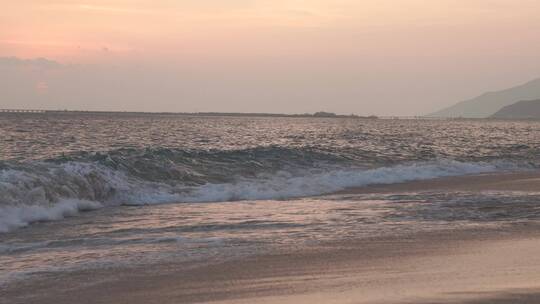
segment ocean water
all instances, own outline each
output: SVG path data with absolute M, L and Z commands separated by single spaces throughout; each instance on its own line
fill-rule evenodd
M 501 225 L 537 220 L 540 215 L 537 195 L 529 193 L 419 193 L 372 195 L 332 195 L 337 191 L 353 187 L 471 174 L 536 169 L 540 164 L 540 123 L 528 122 L 461 120 L 386 120 L 238 117 L 197 117 L 166 115 L 66 114 L 0 114 L 0 283 L 50 273 L 89 268 L 149 264 L 172 260 L 190 265 L 197 262 L 218 261 L 268 250 L 276 250 L 347 238 L 368 238 L 376 235 L 406 233 L 422 230 L 451 229 L 481 225 Z

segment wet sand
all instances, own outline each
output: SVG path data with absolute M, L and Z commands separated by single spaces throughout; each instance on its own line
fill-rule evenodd
M 533 223 L 522 223 L 508 227 L 484 228 L 417 233 L 398 237 L 384 237 L 352 241 L 339 241 L 314 245 L 299 250 L 278 252 L 208 265 L 163 264 L 127 269 L 92 270 L 58 274 L 45 274 L 40 278 L 6 286 L 0 289 L 0 303 L 223 303 L 540 303 L 540 225 Z M 540 188 L 540 173 L 530 172 L 448 178 L 434 180 L 351 189 L 341 193 L 366 193 L 420 191 L 526 191 L 537 192 Z

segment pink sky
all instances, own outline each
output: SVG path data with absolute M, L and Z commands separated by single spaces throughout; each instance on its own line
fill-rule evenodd
M 540 1 L 480 0 L 459 1 L 441 0 L 369 0 L 365 1 L 341 0 L 272 0 L 141 0 L 61 1 L 17 0 L 3 4 L 0 13 L 0 57 L 16 57 L 21 60 L 43 57 L 63 65 L 55 68 L 31 67 L 29 63 L 0 68 L 0 79 L 9 80 L 6 105 L 39 108 L 178 111 L 307 112 L 326 110 L 345 113 L 407 115 L 421 114 L 486 91 L 506 88 L 540 76 Z

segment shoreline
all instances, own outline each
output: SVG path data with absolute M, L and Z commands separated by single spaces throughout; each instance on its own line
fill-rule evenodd
M 455 191 L 472 192 L 495 191 L 526 192 L 540 192 L 540 170 L 532 170 L 530 171 L 518 171 L 496 172 L 455 176 L 405 182 L 390 184 L 376 184 L 358 187 L 352 187 L 332 193 L 333 195 L 348 194 L 362 194 L 418 192 L 443 191 Z
M 385 236 L 360 239 L 338 240 L 314 244 L 297 249 L 287 249 L 226 261 L 209 261 L 203 264 L 175 263 L 167 262 L 127 268 L 94 269 L 57 273 L 45 273 L 29 279 L 0 287 L 5 303 L 38 303 L 42 304 L 85 303 L 293 303 L 522 303 L 540 303 L 540 222 L 519 222 L 510 225 L 410 233 L 398 236 Z M 387 185 L 376 185 L 339 191 L 335 195 L 382 193 L 445 191 L 503 191 L 538 192 L 540 188 L 540 172 L 532 171 L 460 176 Z
M 278 196 L 274 200 L 291 200 L 315 197 L 329 197 L 337 195 L 385 194 L 392 193 L 442 191 L 499 191 L 540 192 L 540 170 L 533 171 L 511 171 L 493 172 L 426 179 L 422 179 L 388 184 L 372 184 L 364 186 L 352 187 L 333 192 L 329 192 L 313 195 L 301 195 L 282 198 Z M 98 202 L 73 199 L 75 200 L 66 200 L 65 204 L 56 208 L 40 207 L 42 212 L 39 216 L 35 214 L 35 210 L 25 205 L 0 207 L 0 211 L 5 210 L 10 215 L 22 217 L 15 220 L 1 220 L 9 218 L 0 216 L 0 234 L 13 232 L 21 228 L 41 222 L 53 221 L 70 217 L 74 214 L 98 210 L 106 206 Z M 205 203 L 214 203 L 242 201 L 263 201 L 268 199 L 239 199 L 230 201 L 226 199 L 222 201 L 205 201 Z M 193 201 L 178 201 L 170 203 L 159 203 L 154 205 L 182 203 L 193 203 Z M 114 207 L 133 205 L 131 204 L 119 204 Z
M 540 296 L 540 226 L 536 224 L 523 224 L 505 228 L 486 228 L 424 232 L 398 237 L 388 237 L 323 243 L 293 251 L 259 255 L 213 264 L 190 267 L 181 264 L 167 263 L 134 268 L 96 269 L 57 274 L 53 273 L 0 288 L 7 303 L 142 303 L 431 303 L 538 303 Z

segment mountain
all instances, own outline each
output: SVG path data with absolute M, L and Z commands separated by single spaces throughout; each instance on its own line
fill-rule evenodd
M 496 92 L 489 92 L 472 99 L 460 102 L 452 106 L 428 115 L 430 117 L 453 117 L 476 118 L 485 118 L 492 115 L 502 108 L 522 100 L 531 100 L 540 98 L 540 77 L 523 85 Z
M 540 99 L 536 100 L 521 101 L 511 105 L 504 107 L 500 110 L 491 116 L 489 118 L 506 119 L 540 119 Z

